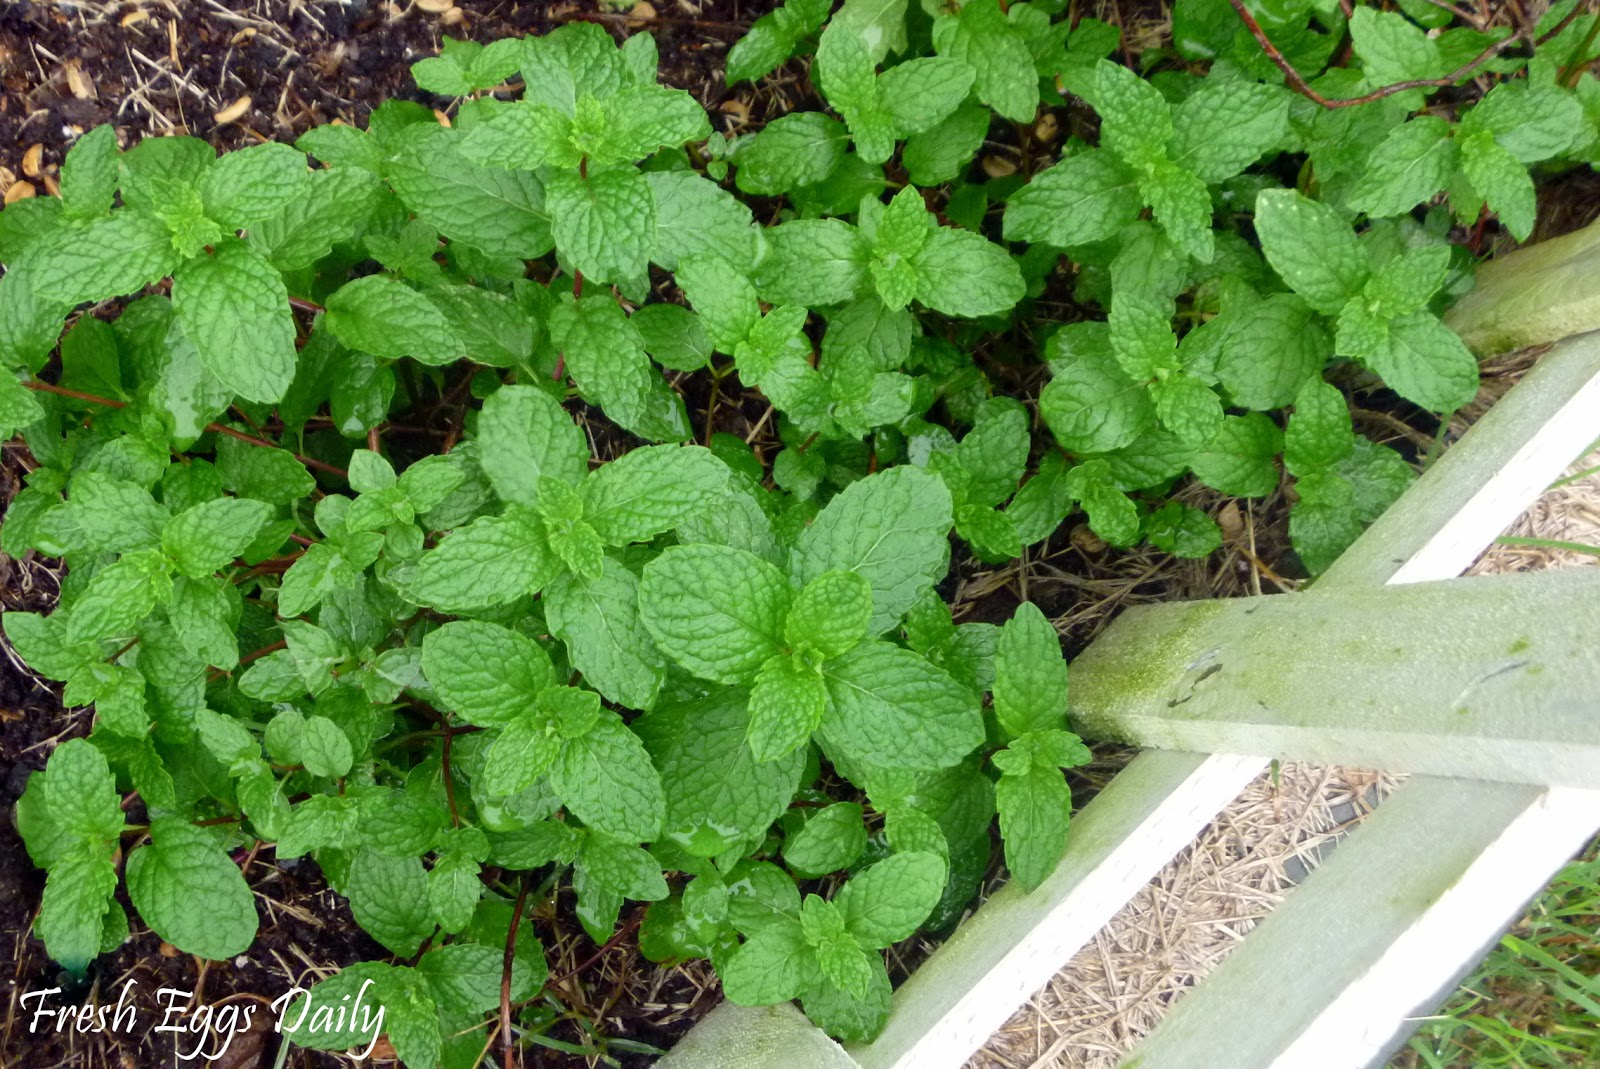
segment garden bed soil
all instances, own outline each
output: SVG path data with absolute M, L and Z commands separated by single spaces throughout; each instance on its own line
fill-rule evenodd
M 574 19 L 596 19 L 616 30 L 648 29 L 658 37 L 663 81 L 695 93 L 730 135 L 805 103 L 795 71 L 729 93 L 720 74 L 728 47 L 770 0 L 661 0 L 620 15 L 603 15 L 595 3 L 484 2 L 440 12 L 432 0 L 405 5 L 307 0 L 151 0 L 135 3 L 12 4 L 0 11 L 0 190 L 25 182 L 39 195 L 50 193 L 65 148 L 78 133 L 105 122 L 117 124 L 125 145 L 150 134 L 191 133 L 222 149 L 295 136 L 310 125 L 338 119 L 363 126 L 369 109 L 391 96 L 429 101 L 410 81 L 409 63 L 435 52 L 444 34 L 478 40 L 545 30 Z M 0 1029 L 0 1064 L 35 1068 L 173 1064 L 171 1037 L 149 1031 L 162 1017 L 155 995 L 162 986 L 195 993 L 196 1003 L 272 998 L 357 960 L 382 956 L 311 862 L 279 866 L 269 850 L 240 860 L 259 901 L 261 934 L 248 952 L 226 963 L 203 964 L 177 952 L 140 924 L 123 948 L 97 962 L 81 988 L 59 973 L 29 932 L 44 884 L 11 825 L 10 812 L 28 777 L 60 741 L 88 733 L 90 711 L 62 709 L 57 685 L 36 679 L 7 649 L 0 648 L 0 955 L 10 982 Z M 961 620 L 1001 621 L 1024 599 L 1041 604 L 1073 656 L 1123 607 L 1144 602 L 1263 593 L 1295 587 L 1283 496 L 1234 504 L 1196 485 L 1179 496 L 1219 517 L 1227 544 L 1207 561 L 1180 561 L 1150 550 L 1112 551 L 1083 527 L 1070 524 L 1019 560 L 997 569 L 959 554 L 945 590 Z M 717 986 L 704 962 L 664 969 L 642 959 L 630 937 L 596 948 L 557 900 L 543 903 L 534 915 L 557 981 L 552 991 L 573 1013 L 549 1034 L 562 1043 L 593 1046 L 589 1034 L 665 1049 L 717 1002 Z M 132 1035 L 34 1033 L 15 993 L 60 985 L 64 1004 L 113 999 L 134 978 L 143 1032 Z M 693 379 L 682 384 L 697 426 L 737 433 L 762 450 L 777 448 L 764 403 L 750 394 L 723 398 L 708 421 L 709 390 Z M 1425 416 L 1383 394 L 1362 399 L 1358 428 L 1416 457 L 1427 449 L 1436 429 Z M 0 558 L 0 608 L 46 612 L 54 603 L 59 577 L 52 561 Z M 213 1064 L 229 1069 L 274 1065 L 276 1038 L 258 1027 Z M 1036 393 L 1039 368 L 979 352 L 994 378 L 1015 393 Z M 1127 760 L 1111 747 L 1073 785 L 1081 804 Z M 10 501 L 30 460 L 12 443 L 0 467 L 0 505 Z M 1156 32 L 1158 8 L 1111 3 L 1106 18 L 1128 14 L 1131 35 Z M 537 1048 L 525 1064 L 558 1069 L 602 1064 L 595 1057 Z M 1080 316 L 1064 271 L 1045 296 L 1067 320 Z M 929 944 L 914 939 L 891 959 L 897 977 L 925 956 Z M 350 1063 L 338 1056 L 295 1050 L 289 1068 Z M 602 418 L 592 422 L 603 452 L 624 445 Z M 614 1065 L 644 1066 L 649 1055 L 613 1048 Z M 455 416 L 441 403 L 426 412 L 435 427 L 451 425 Z

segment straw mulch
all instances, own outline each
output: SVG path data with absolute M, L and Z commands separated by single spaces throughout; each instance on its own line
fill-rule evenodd
M 1403 777 L 1354 769 L 1289 764 L 1257 780 L 1143 890 L 969 1061 L 966 1069 L 1110 1069 L 1150 1031 L 1176 999 L 1214 968 L 1351 827 L 1359 823 Z M 1555 485 L 1506 530 L 1505 535 L 1600 545 L 1600 471 L 1599 448 L 1569 468 L 1570 482 Z M 1481 574 L 1600 564 L 1600 556 L 1546 547 L 1495 545 L 1467 573 Z M 1488 375 L 1481 403 L 1500 396 L 1533 361 L 1526 355 L 1503 358 Z

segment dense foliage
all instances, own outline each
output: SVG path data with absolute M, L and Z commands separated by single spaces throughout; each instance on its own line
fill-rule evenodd
M 1519 238 L 1533 227 L 1532 165 L 1598 157 L 1594 18 L 1557 4 L 1537 31 L 1451 27 L 1451 12 L 1410 0 L 1398 12 L 1326 2 L 1177 4 L 1175 53 L 1147 54 L 1148 78 L 1116 61 L 1117 31 L 1051 3 L 789 0 L 731 50 L 729 81 L 759 78 L 803 52 L 825 111 L 792 112 L 729 140 L 688 94 L 657 85 L 655 42 L 580 23 L 526 41 L 454 42 L 413 69 L 421 88 L 454 100 L 448 114 L 394 100 L 369 119 L 222 155 L 193 138 L 148 139 L 122 152 L 110 127 L 84 134 L 62 167 L 60 199 L 23 200 L 0 215 L 0 390 L 0 434 L 23 433 L 37 465 L 0 531 L 4 550 L 62 556 L 71 568 L 53 614 L 8 613 L 5 635 L 25 661 L 96 712 L 93 732 L 58 747 L 17 808 L 29 852 L 50 873 L 36 930 L 55 959 L 77 972 L 127 936 L 117 869 L 142 920 L 180 950 L 223 959 L 252 943 L 257 914 L 230 849 L 266 841 L 280 860 L 312 855 L 367 931 L 405 964 L 363 963 L 324 983 L 336 994 L 376 983 L 393 1044 L 410 1066 L 475 1064 L 483 1014 L 515 1005 L 520 1029 L 545 1028 L 545 963 L 524 904 L 569 886 L 590 937 L 607 942 L 628 900 L 649 901 L 637 938 L 652 959 L 711 958 L 736 1002 L 796 999 L 835 1036 L 866 1040 L 882 1028 L 891 989 L 880 948 L 958 918 L 988 866 L 996 815 L 1011 876 L 1033 888 L 1061 857 L 1071 797 L 1061 770 L 1089 757 L 1067 726 L 1067 675 L 1055 630 L 1031 603 L 1002 625 L 955 622 L 940 595 L 955 536 L 985 562 L 1013 559 L 1080 509 L 1105 541 L 1204 557 L 1222 541 L 1210 516 L 1167 495 L 1190 476 L 1225 494 L 1264 497 L 1292 478 L 1292 539 L 1308 571 L 1319 572 L 1408 482 L 1408 463 L 1355 433 L 1339 382 L 1374 382 L 1441 414 L 1474 396 L 1477 363 L 1436 316 L 1470 281 L 1470 254 L 1448 236 L 1491 211 Z M 700 440 L 680 389 L 761 394 L 783 448 L 767 457 L 708 423 Z M 1071 124 L 1053 167 L 987 180 L 973 160 L 992 136 L 1035 137 L 1041 106 Z M 991 381 L 996 340 L 1049 364 L 1036 412 Z M 1094 315 L 1062 326 L 1042 314 L 1051 293 Z M 1454 88 L 1481 70 L 1507 76 L 1478 100 Z M 457 414 L 449 428 L 399 428 L 422 412 Z M 1289 89 L 1263 38 L 1298 67 Z M 1348 38 L 1352 61 L 1322 70 Z

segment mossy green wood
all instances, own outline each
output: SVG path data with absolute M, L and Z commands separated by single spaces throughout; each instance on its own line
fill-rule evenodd
M 1073 702 L 1077 728 L 1087 736 L 1164 749 L 1268 754 L 1274 757 L 1509 782 L 1600 788 L 1600 662 L 1593 650 L 1600 629 L 1600 569 L 1581 568 L 1328 592 L 1140 607 L 1124 613 L 1073 665 Z
M 666 1055 L 656 1063 L 658 1069 L 859 1069 L 859 1065 L 791 1003 L 760 1007 L 743 1007 L 725 1001 L 704 1018 Z
M 1479 265 L 1473 290 L 1452 308 L 1444 320 L 1479 355 L 1491 355 L 1560 339 L 1581 332 L 1600 329 L 1600 289 L 1591 281 L 1600 271 L 1600 220 L 1582 229 L 1517 250 Z

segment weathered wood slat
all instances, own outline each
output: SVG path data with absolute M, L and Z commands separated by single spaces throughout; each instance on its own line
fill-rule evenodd
M 858 1069 L 855 1063 L 838 1044 L 824 1034 L 792 1003 L 761 1007 L 743 1007 L 724 1001 L 700 1021 L 669 1053 L 656 1062 L 657 1069 Z
M 1600 658 L 1595 655 L 1595 636 L 1600 634 L 1600 568 L 1581 568 L 1304 594 L 1145 606 L 1126 611 L 1073 665 L 1073 708 L 1084 734 L 1150 747 L 1198 752 L 1263 753 L 1277 758 L 1532 784 L 1600 788 Z
M 1184 995 L 1123 1066 L 1131 1069 L 1191 1069 L 1200 1065 L 1239 1069 L 1355 1069 L 1381 1057 L 1411 1029 L 1410 1019 L 1433 1012 L 1437 991 L 1455 982 L 1464 958 L 1469 965 L 1600 823 L 1600 791 L 1542 791 L 1518 785 L 1429 778 L 1411 781 L 1396 792 L 1194 989 Z

